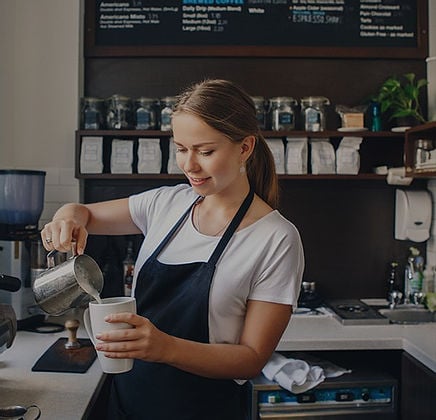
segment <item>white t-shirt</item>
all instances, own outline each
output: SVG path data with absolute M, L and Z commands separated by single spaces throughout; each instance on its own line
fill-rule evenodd
M 211 343 L 238 343 L 244 322 L 247 300 L 257 300 L 292 305 L 296 307 L 304 266 L 304 256 L 300 236 L 295 226 L 281 215 L 278 211 L 273 211 L 259 220 L 234 234 L 217 263 L 216 270 L 212 281 L 209 299 L 209 339 Z M 145 236 L 135 266 L 133 290 L 136 286 L 137 276 L 141 267 L 181 216 L 195 200 L 198 196 L 188 184 L 182 184 L 172 187 L 162 187 L 131 196 L 128 201 L 132 219 Z M 157 259 L 162 263 L 173 264 L 207 261 L 221 238 L 201 234 L 194 227 L 191 214 Z

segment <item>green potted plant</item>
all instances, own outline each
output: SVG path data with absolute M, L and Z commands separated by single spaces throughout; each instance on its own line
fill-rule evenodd
M 415 125 L 427 122 L 423 115 L 420 103 L 420 97 L 421 89 L 425 87 L 429 82 L 425 79 L 416 79 L 415 73 L 407 73 L 400 78 L 393 76 L 389 77 L 381 86 L 377 94 L 373 96 L 372 100 L 379 103 L 382 115 L 387 116 L 389 121 L 396 120 L 398 125 L 403 126 Z

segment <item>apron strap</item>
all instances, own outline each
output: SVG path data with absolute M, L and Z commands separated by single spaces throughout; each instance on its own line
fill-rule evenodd
M 241 222 L 248 210 L 253 200 L 254 196 L 254 191 L 251 187 L 248 194 L 244 200 L 238 211 L 232 220 L 222 237 L 214 251 L 209 260 L 208 263 L 214 267 L 231 238 L 236 231 Z
M 152 254 L 149 258 L 151 259 L 152 258 L 156 259 L 157 257 L 163 249 L 167 244 L 171 238 L 180 227 L 190 212 L 192 208 L 202 197 L 200 196 L 195 199 L 195 200 L 183 214 L 173 227 L 171 229 Z

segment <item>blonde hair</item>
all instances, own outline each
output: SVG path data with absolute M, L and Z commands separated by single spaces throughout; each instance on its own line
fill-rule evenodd
M 251 98 L 241 87 L 230 81 L 218 79 L 209 79 L 198 83 L 194 84 L 177 97 L 174 113 L 183 112 L 197 116 L 207 124 L 223 134 L 233 142 L 240 143 L 248 136 L 253 136 L 257 139 L 253 152 L 246 163 L 247 174 L 251 188 L 253 188 L 256 194 L 275 209 L 278 203 L 278 183 L 273 156 L 259 128 L 254 104 Z

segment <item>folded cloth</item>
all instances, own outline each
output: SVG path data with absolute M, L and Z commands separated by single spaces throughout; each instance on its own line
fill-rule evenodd
M 311 364 L 304 360 L 299 359 L 287 358 L 275 351 L 265 366 L 262 371 L 266 378 L 276 382 L 285 389 L 295 394 L 302 393 L 317 386 L 319 383 L 323 382 L 326 377 L 334 377 L 351 372 L 332 363 L 327 361 L 317 360 L 317 364 Z

